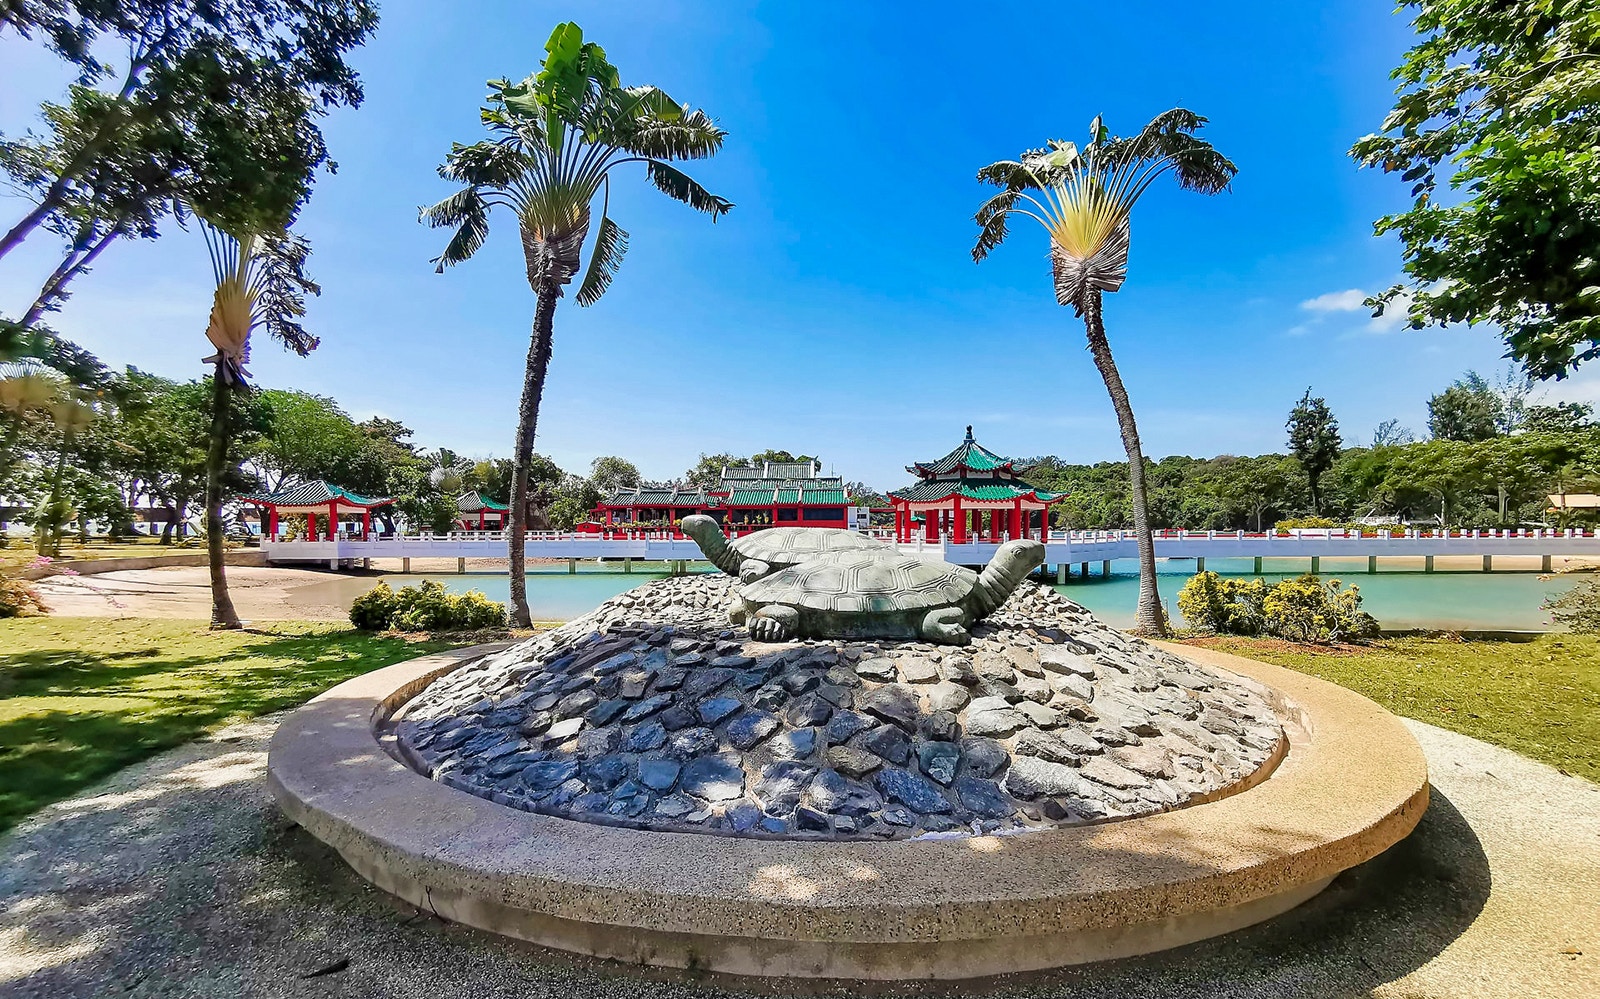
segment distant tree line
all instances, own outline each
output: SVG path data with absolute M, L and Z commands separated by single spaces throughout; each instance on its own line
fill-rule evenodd
M 1566 526 L 1594 519 L 1593 510 L 1559 515 L 1547 513 L 1549 493 L 1600 491 L 1600 428 L 1589 405 L 1580 403 L 1530 404 L 1528 380 L 1510 376 L 1495 384 L 1472 371 L 1430 399 L 1428 437 L 1424 440 L 1392 419 L 1380 425 L 1367 445 L 1344 446 L 1338 423 L 1325 401 L 1308 391 L 1290 412 L 1285 453 L 1205 458 L 1173 456 L 1146 463 L 1151 523 L 1154 527 L 1205 530 L 1263 530 L 1285 519 L 1316 517 L 1335 524 L 1358 520 L 1433 524 L 1467 529 L 1539 525 Z M 1045 455 L 1030 478 L 1035 485 L 1069 494 L 1053 511 L 1057 526 L 1079 529 L 1123 529 L 1133 523 L 1126 462 L 1076 464 Z

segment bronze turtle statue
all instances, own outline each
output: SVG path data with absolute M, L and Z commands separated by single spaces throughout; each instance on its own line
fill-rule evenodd
M 828 528 L 768 528 L 730 542 L 725 538 L 721 525 L 714 519 L 701 513 L 683 519 L 681 529 L 695 541 L 705 556 L 723 572 L 749 582 L 809 559 L 824 552 L 843 551 L 867 551 L 882 554 L 894 554 L 891 546 L 846 529 Z
M 890 552 L 830 551 L 739 586 L 729 620 L 746 626 L 757 641 L 783 641 L 793 638 L 866 638 L 922 640 L 962 646 L 972 641 L 967 627 L 1000 606 L 1046 555 L 1043 544 L 1029 540 L 1015 540 L 1002 545 L 981 573 L 945 562 L 902 556 Z

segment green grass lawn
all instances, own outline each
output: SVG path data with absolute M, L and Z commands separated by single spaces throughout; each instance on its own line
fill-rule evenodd
M 1450 638 L 1404 638 L 1384 640 L 1367 647 L 1316 647 L 1265 639 L 1225 638 L 1189 639 L 1191 643 L 1296 669 L 1353 689 L 1398 714 L 1490 742 L 1600 783 L 1600 636 L 1547 635 L 1530 642 L 1466 641 Z
M 335 625 L 286 623 L 251 632 L 212 632 L 201 622 L 40 617 L 0 620 L 0 832 L 43 805 L 69 795 L 122 767 L 235 721 L 293 706 L 349 677 L 453 645 L 446 641 L 415 642 L 378 637 Z

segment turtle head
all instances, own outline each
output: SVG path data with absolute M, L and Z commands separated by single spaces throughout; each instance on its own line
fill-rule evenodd
M 737 576 L 742 559 L 728 544 L 720 526 L 714 518 L 703 514 L 695 514 L 683 519 L 680 526 L 682 531 L 694 540 L 706 558 L 725 573 Z
M 1046 556 L 1045 546 L 1038 541 L 1018 539 L 1003 544 L 982 572 L 973 591 L 972 598 L 976 603 L 976 616 L 986 615 L 1000 606 L 1031 571 L 1043 563 Z

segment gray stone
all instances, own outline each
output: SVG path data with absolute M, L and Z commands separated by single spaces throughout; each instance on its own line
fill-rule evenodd
M 681 688 L 681 694 L 692 700 L 697 700 L 710 694 L 724 686 L 733 679 L 735 672 L 730 669 L 707 667 L 693 669 Z
M 749 750 L 774 732 L 780 725 L 780 720 L 769 712 L 751 710 L 741 713 L 727 724 L 727 739 L 737 750 Z
M 956 715 L 948 711 L 935 711 L 924 717 L 921 732 L 927 739 L 948 741 L 958 738 L 960 733 L 960 726 Z
M 776 759 L 802 759 L 810 756 L 815 750 L 818 742 L 817 729 L 812 728 L 790 730 L 780 733 L 769 743 L 769 750 Z
M 696 804 L 689 798 L 681 794 L 675 794 L 659 799 L 654 808 L 655 814 L 668 818 L 674 819 L 679 818 L 695 810 Z
M 949 681 L 942 681 L 928 689 L 928 703 L 930 710 L 958 712 L 968 704 L 971 696 L 964 687 Z
M 988 677 L 980 677 L 976 685 L 975 692 L 983 697 L 990 697 L 1003 699 L 1008 703 L 1014 703 L 1024 699 L 1021 690 L 1011 683 Z
M 744 774 L 739 753 L 725 752 L 696 758 L 683 767 L 680 776 L 680 786 L 683 791 L 698 798 L 713 802 L 729 800 L 739 797 L 744 792 Z
M 738 698 L 727 696 L 721 696 L 704 701 L 699 706 L 699 717 L 706 725 L 715 725 L 741 709 L 744 705 Z
M 852 745 L 876 754 L 886 760 L 902 766 L 909 760 L 911 751 L 910 738 L 901 730 L 891 725 L 881 725 L 853 740 Z
M 851 777 L 862 777 L 883 765 L 883 759 L 876 754 L 849 746 L 831 746 L 826 753 L 826 759 L 829 766 Z
M 674 704 L 657 715 L 656 719 L 667 731 L 676 731 L 693 725 L 696 720 L 695 713 L 687 707 L 681 704 Z
M 986 696 L 974 699 L 968 706 L 965 727 L 969 734 L 983 736 L 1007 736 L 1029 725 L 1028 719 L 1003 698 Z
M 638 765 L 638 778 L 641 783 L 657 792 L 664 792 L 670 789 L 676 782 L 681 768 L 678 762 L 670 759 L 642 759 Z
M 862 711 L 899 726 L 909 732 L 917 731 L 921 710 L 919 696 L 910 688 L 900 684 L 886 684 L 861 696 L 857 702 Z
M 1008 683 L 1015 682 L 1016 672 L 1010 660 L 1001 653 L 986 650 L 975 653 L 972 661 L 973 669 L 979 678 L 997 680 Z
M 620 686 L 620 696 L 629 699 L 635 699 L 643 696 L 644 692 L 650 681 L 650 675 L 642 672 L 628 674 L 622 678 Z
M 615 752 L 619 747 L 622 735 L 618 729 L 609 727 L 601 729 L 587 729 L 579 734 L 576 747 L 577 753 L 584 758 L 592 758 Z
M 924 658 L 915 656 L 906 656 L 896 659 L 900 678 L 906 682 L 913 683 L 931 683 L 938 679 L 938 672 L 933 662 Z
M 981 816 L 992 818 L 1003 818 L 1015 813 L 1015 806 L 1004 794 L 994 781 L 969 777 L 962 777 L 955 780 L 953 787 L 958 799 L 964 808 Z
M 966 738 L 961 743 L 967 772 L 973 776 L 983 778 L 991 777 L 1003 770 L 1010 761 L 1010 755 L 1002 744 L 992 739 L 984 738 Z
M 1018 679 L 1016 686 L 1024 701 L 1029 701 L 1041 704 L 1047 703 L 1055 694 L 1049 684 L 1041 679 L 1023 676 Z
M 719 742 L 714 732 L 707 728 L 698 727 L 683 730 L 672 737 L 668 752 L 681 760 L 703 755 L 716 749 Z
M 1131 789 L 1143 787 L 1149 783 L 1147 778 L 1104 757 L 1098 757 L 1087 762 L 1080 768 L 1083 775 L 1099 783 L 1118 789 Z
M 1017 734 L 1012 751 L 1019 756 L 1030 756 L 1057 763 L 1068 764 L 1078 764 L 1084 759 L 1083 754 L 1073 749 L 1056 736 L 1034 729 L 1027 729 Z
M 585 717 L 591 725 L 600 726 L 608 725 L 630 706 L 631 701 L 621 698 L 616 698 L 599 702 L 586 713 Z
M 761 802 L 766 812 L 774 814 L 785 814 L 794 809 L 817 773 L 817 769 L 792 761 L 782 761 L 763 768 L 761 777 L 752 788 L 752 792 Z
M 1083 783 L 1075 768 L 1027 756 L 1018 756 L 1013 759 L 1005 779 L 1005 789 L 1014 796 L 1025 799 L 1081 793 Z
M 1050 686 L 1055 692 L 1068 695 L 1085 702 L 1091 702 L 1095 695 L 1094 686 L 1089 680 L 1079 675 L 1071 673 L 1052 673 L 1047 676 L 1047 680 Z
M 744 832 L 755 828 L 764 816 L 761 809 L 749 802 L 741 802 L 727 811 L 726 816 L 730 828 L 736 832 Z
M 870 718 L 853 711 L 841 710 L 836 712 L 826 728 L 826 733 L 830 741 L 837 743 L 845 742 L 858 733 L 871 727 L 873 723 Z
M 546 741 L 552 743 L 563 741 L 577 734 L 584 727 L 584 718 L 578 717 L 563 719 L 552 724 L 545 733 Z
M 1035 652 L 1029 648 L 1014 646 L 1005 650 L 1005 654 L 1017 672 L 1027 677 L 1043 678 L 1044 670 L 1040 664 Z
M 884 806 L 881 796 L 864 783 L 848 779 L 833 769 L 824 769 L 818 773 L 811 783 L 809 789 L 809 801 L 818 809 L 837 815 L 860 817 L 877 811 Z
M 917 747 L 919 765 L 923 773 L 941 785 L 950 785 L 954 778 L 961 759 L 961 752 L 959 747 L 950 742 L 936 741 L 923 743 Z
M 806 727 L 822 725 L 827 722 L 833 713 L 833 705 L 816 694 L 808 694 L 792 702 L 785 715 L 789 724 L 796 727 Z
M 949 813 L 953 807 L 936 787 L 921 776 L 899 769 L 884 769 L 875 774 L 873 780 L 878 791 L 888 799 L 902 804 L 923 815 Z
M 857 663 L 855 671 L 858 676 L 868 679 L 884 682 L 892 682 L 898 677 L 894 661 L 889 658 L 869 658 Z
M 567 717 L 582 715 L 597 703 L 599 698 L 592 690 L 581 690 L 562 698 L 555 708 L 557 714 Z
M 663 709 L 672 703 L 673 695 L 667 694 L 659 694 L 636 703 L 624 712 L 622 717 L 625 722 L 637 721 L 657 712 Z
M 977 682 L 978 676 L 972 666 L 972 660 L 965 654 L 948 653 L 941 659 L 939 667 L 940 674 L 946 681 L 969 686 Z
M 830 819 L 826 813 L 805 806 L 801 806 L 795 809 L 794 815 L 796 827 L 801 830 L 820 832 L 830 831 L 832 827 Z
M 1042 728 L 1050 728 L 1061 724 L 1064 719 L 1059 712 L 1042 704 L 1031 701 L 1023 701 L 1014 706 L 1017 711 L 1025 716 L 1033 724 Z
M 666 741 L 666 731 L 659 721 L 651 720 L 633 729 L 622 742 L 622 749 L 627 752 L 637 753 L 651 751 L 661 747 Z
M 547 790 L 552 789 L 575 777 L 578 772 L 578 761 L 567 759 L 543 761 L 529 765 L 522 772 L 521 778 L 526 785 L 537 790 Z
M 1070 674 L 1093 680 L 1098 674 L 1092 660 L 1079 655 L 1060 645 L 1044 645 L 1036 650 L 1037 660 L 1044 670 L 1060 674 Z
M 584 768 L 584 780 L 591 789 L 608 790 L 620 783 L 630 775 L 631 768 L 627 760 L 619 756 L 611 755 L 601 757 L 590 762 Z
M 915 825 L 917 820 L 910 810 L 900 805 L 892 805 L 883 809 L 881 814 L 884 821 L 892 826 L 911 827 Z

